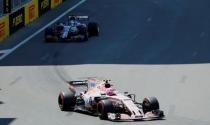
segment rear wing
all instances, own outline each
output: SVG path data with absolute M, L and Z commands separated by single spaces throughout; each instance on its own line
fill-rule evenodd
M 82 21 L 88 21 L 89 19 L 89 17 L 87 16 L 69 16 L 68 19 L 72 18 L 70 17 L 75 17 L 77 20 Z
M 97 87 L 97 83 L 93 81 L 83 80 L 85 81 L 71 81 L 67 82 L 70 86 L 79 87 L 84 86 L 90 89 L 92 88 L 96 88 Z
M 70 85 L 75 86 L 88 86 L 88 84 L 86 80 L 82 81 L 70 81 L 66 82 Z

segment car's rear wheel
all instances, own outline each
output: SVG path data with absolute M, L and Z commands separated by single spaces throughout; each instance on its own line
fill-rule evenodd
M 45 29 L 45 41 L 48 42 L 54 42 L 58 41 L 58 38 L 55 34 L 53 28 L 48 27 L 48 28 Z
M 76 104 L 76 98 L 75 93 L 71 92 L 72 91 L 69 91 L 65 92 L 60 92 L 59 96 L 58 97 L 58 104 L 61 110 L 64 111 L 69 111 L 73 110 Z
M 99 101 L 99 103 L 97 105 L 97 109 L 99 114 L 99 118 L 104 120 L 107 119 L 108 119 L 108 113 L 114 112 L 113 111 L 114 109 L 113 105 L 111 101 L 106 99 L 107 100 L 103 100 Z
M 146 97 L 148 98 L 144 98 L 142 105 L 143 112 L 146 113 L 154 110 L 158 110 L 159 108 L 159 103 L 156 97 Z
M 88 28 L 89 36 L 98 36 L 99 34 L 99 27 L 98 23 L 94 22 L 90 22 L 88 25 Z

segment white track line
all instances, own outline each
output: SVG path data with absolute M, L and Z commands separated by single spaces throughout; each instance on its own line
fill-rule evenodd
M 6 49 L 4 50 L 0 50 L 0 54 L 2 54 L 7 53 L 11 51 L 11 49 Z
M 14 47 L 10 49 L 4 50 L 0 50 L 5 53 L 5 54 L 0 57 L 0 60 L 4 59 L 6 57 L 12 53 L 17 49 L 28 42 L 34 37 L 44 30 L 45 29 L 51 25 L 56 22 L 64 16 L 79 6 L 85 2 L 87 1 L 85 0 L 81 0 L 81 1 L 77 3 L 77 4 L 70 8 L 59 16 L 59 17 L 56 18 L 40 29 L 28 37 L 24 40 Z

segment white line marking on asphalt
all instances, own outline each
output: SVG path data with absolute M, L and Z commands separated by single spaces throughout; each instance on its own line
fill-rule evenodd
M 4 50 L 0 50 L 0 54 L 8 53 L 12 50 L 10 49 L 6 49 Z
M 34 37 L 44 30 L 45 29 L 60 19 L 68 13 L 72 11 L 76 8 L 88 0 L 81 0 L 81 1 L 77 3 L 77 4 L 70 8 L 59 16 L 59 17 L 56 18 L 46 25 L 40 29 L 36 32 L 32 34 L 32 35 L 28 37 L 24 40 L 14 47 L 10 49 L 5 50 L 2 50 L 2 52 L 4 51 L 5 54 L 0 57 L 0 60 L 4 59 L 6 57 L 12 53 L 17 49 L 28 42 Z

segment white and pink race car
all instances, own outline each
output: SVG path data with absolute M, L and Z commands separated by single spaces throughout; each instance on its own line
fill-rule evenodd
M 152 120 L 163 119 L 164 117 L 164 112 L 159 109 L 159 104 L 158 100 L 154 97 L 147 97 L 143 99 L 142 103 L 137 102 L 135 98 L 135 94 L 130 94 L 127 92 L 121 93 L 115 90 L 111 84 L 110 85 L 109 80 L 99 80 L 96 78 L 88 78 L 87 80 L 79 81 L 72 81 L 68 82 L 69 86 L 69 90 L 65 92 L 60 92 L 58 99 L 58 103 L 61 110 L 64 111 L 72 111 L 94 115 L 99 116 L 100 119 L 116 121 L 127 121 L 148 120 Z

